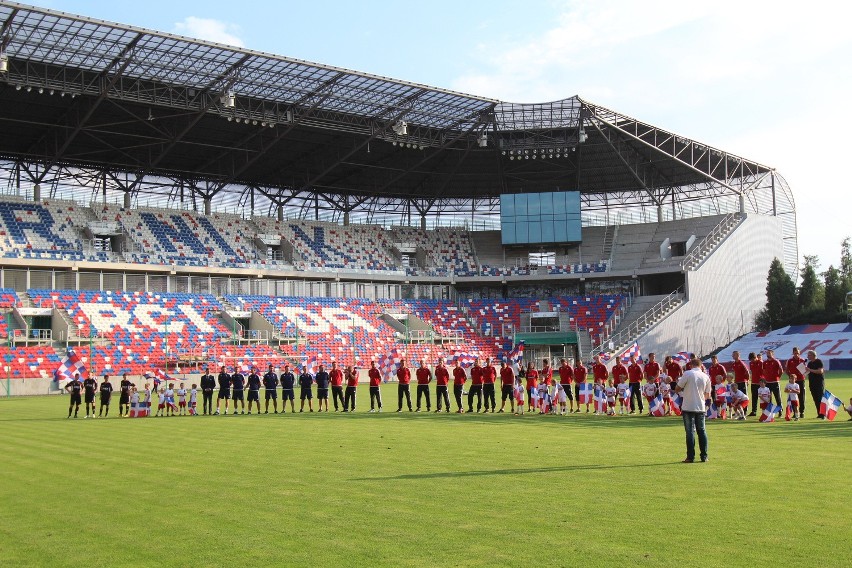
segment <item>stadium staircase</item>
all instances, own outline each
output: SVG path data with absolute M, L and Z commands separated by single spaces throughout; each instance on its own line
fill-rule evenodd
M 739 213 L 732 213 L 724 217 L 710 232 L 705 238 L 700 241 L 691 249 L 682 262 L 682 266 L 684 270 L 693 271 L 700 267 L 710 255 L 744 220 L 745 216 Z
M 669 294 L 662 296 L 644 296 L 634 297 L 632 304 L 625 314 L 620 324 L 615 329 L 613 334 L 602 336 L 600 345 L 590 351 L 590 358 L 605 352 L 620 354 L 634 342 L 653 327 L 680 307 L 685 301 L 685 297 L 681 288 Z M 612 349 L 608 348 L 610 343 L 614 345 Z

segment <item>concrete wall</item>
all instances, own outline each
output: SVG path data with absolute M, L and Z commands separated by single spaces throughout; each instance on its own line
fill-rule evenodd
M 783 245 L 780 219 L 768 216 L 749 215 L 710 256 L 698 270 L 687 273 L 687 302 L 638 340 L 643 356 L 651 352 L 662 354 L 690 351 L 703 355 L 729 343 L 739 336 L 752 330 L 754 315 L 764 307 L 767 276 L 770 264 L 775 257 L 783 260 Z

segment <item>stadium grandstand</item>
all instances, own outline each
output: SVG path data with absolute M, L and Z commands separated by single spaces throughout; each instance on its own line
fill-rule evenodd
M 764 305 L 766 273 L 776 256 L 795 277 L 798 259 L 795 202 L 785 179 L 772 168 L 684 137 L 575 96 L 543 104 L 517 104 L 0 0 L 0 299 L 3 372 L 21 380 L 16 392 L 48 392 L 52 373 L 69 346 L 80 348 L 95 372 L 141 374 L 160 367 L 188 369 L 204 363 L 240 365 L 353 361 L 363 369 L 372 360 L 503 357 L 523 339 L 529 356 L 588 357 L 639 343 L 644 351 L 709 353 L 752 329 L 754 314 Z M 577 225 L 571 234 L 559 232 L 568 221 Z

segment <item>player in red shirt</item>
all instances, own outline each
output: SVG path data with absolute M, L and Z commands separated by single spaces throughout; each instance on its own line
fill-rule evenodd
M 574 379 L 574 392 L 577 403 L 577 407 L 575 413 L 580 413 L 580 386 L 587 381 L 588 370 L 584 365 L 581 360 L 577 360 L 574 369 L 573 377 Z M 587 402 L 586 407 L 587 414 L 589 409 L 589 405 Z
M 628 382 L 628 369 L 623 363 L 620 358 L 616 358 L 616 362 L 612 369 L 611 373 L 613 378 L 613 386 L 617 387 L 619 384 Z
M 381 383 L 381 374 L 377 368 L 375 361 L 371 361 L 371 367 L 368 372 L 369 382 L 370 402 L 371 406 L 370 413 L 382 411 L 381 391 L 380 387 Z M 375 409 L 377 405 L 378 410 Z
M 758 401 L 758 390 L 760 387 L 760 382 L 763 378 L 763 368 L 762 355 L 759 353 L 750 352 L 748 357 L 749 359 L 749 369 L 751 376 L 751 393 L 752 409 L 749 416 L 756 416 L 756 412 Z
M 560 383 L 562 386 L 569 404 L 568 411 L 570 413 L 574 411 L 574 395 L 572 387 L 574 376 L 574 370 L 564 357 L 560 362 L 561 364 L 558 370 L 560 378 Z
M 763 376 L 766 381 L 766 385 L 772 393 L 777 405 L 782 406 L 781 400 L 780 381 L 783 374 L 783 369 L 779 360 L 775 358 L 774 350 L 766 350 L 767 359 L 763 364 Z
M 340 404 L 345 409 L 344 403 L 343 382 L 343 373 L 337 366 L 337 362 L 332 362 L 332 368 L 329 373 L 329 377 L 331 386 L 334 407 L 336 412 L 339 411 L 338 400 L 339 399 Z
M 399 382 L 398 387 L 398 412 L 402 412 L 403 396 L 406 399 L 409 412 L 412 412 L 412 406 L 410 392 L 410 384 L 411 376 L 410 369 L 406 366 L 404 358 L 400 361 L 400 366 L 397 372 L 397 378 Z
M 747 365 L 741 360 L 739 351 L 734 351 L 732 354 L 732 371 L 734 375 L 734 380 L 737 384 L 739 390 L 746 394 L 749 377 L 749 370 Z
M 717 377 L 721 375 L 723 378 L 727 376 L 727 370 L 722 364 L 718 362 L 718 357 L 714 354 L 711 358 L 711 364 L 708 370 L 708 375 L 710 376 L 712 384 L 717 384 Z
M 594 357 L 592 368 L 592 372 L 595 383 L 605 386 L 609 377 L 609 372 L 605 364 L 603 364 L 599 354 Z
M 549 388 L 552 383 L 552 378 L 553 372 L 548 359 L 543 359 L 543 366 L 539 374 L 539 381 L 545 383 Z
M 671 381 L 672 389 L 676 386 L 678 380 L 683 374 L 683 369 L 680 364 L 673 359 L 672 356 L 666 356 L 663 366 L 666 374 L 670 377 Z
M 788 377 L 793 376 L 800 390 L 799 395 L 800 418 L 804 418 L 805 400 L 805 378 L 803 374 L 798 368 L 800 364 L 806 366 L 807 364 L 806 360 L 801 357 L 799 347 L 793 347 L 792 352 L 792 356 L 786 363 L 786 372 Z
M 460 365 L 460 363 L 457 358 L 453 369 L 454 391 L 454 396 L 457 406 L 457 413 L 462 413 L 464 412 L 462 400 L 464 385 L 467 379 L 465 371 Z
M 438 413 L 442 411 L 442 400 L 445 404 L 445 411 L 450 413 L 450 404 L 448 394 L 449 372 L 446 366 L 443 358 L 439 358 L 437 366 L 435 368 L 434 374 L 436 385 L 436 393 L 437 407 L 435 412 Z
M 497 372 L 495 368 L 491 363 L 491 359 L 487 357 L 486 363 L 482 370 L 483 388 L 483 393 L 485 412 L 490 412 L 494 413 L 496 409 L 496 382 Z
M 354 365 L 350 365 L 345 368 L 344 374 L 346 385 L 344 399 L 344 412 L 354 412 L 356 404 L 356 397 L 358 381 L 358 370 Z
M 502 400 L 501 407 L 498 413 L 503 413 L 507 398 L 510 400 L 511 410 L 514 414 L 514 396 L 513 391 L 515 376 L 512 367 L 504 361 L 501 361 L 500 375 L 501 385 L 501 398 Z
M 639 414 L 642 414 L 644 409 L 642 394 L 642 382 L 643 372 L 642 368 L 639 364 L 635 355 L 631 355 L 628 367 L 628 377 L 631 391 L 630 408 L 630 414 L 634 414 L 638 402 Z
M 432 372 L 426 365 L 425 360 L 420 360 L 420 367 L 416 370 L 417 388 L 417 399 L 416 412 L 421 412 L 421 397 L 425 395 L 427 412 L 431 412 L 431 404 L 429 386 L 432 380 Z
M 480 364 L 480 360 L 477 358 L 474 365 L 471 369 L 471 384 L 470 389 L 468 392 L 468 412 L 473 412 L 473 400 L 475 396 L 477 399 L 477 412 L 481 412 L 482 401 L 483 369 Z
M 644 371 L 646 379 L 651 379 L 655 384 L 659 385 L 660 381 L 661 368 L 655 357 L 655 353 L 650 353 L 648 357 L 648 361 L 645 366 Z
M 528 404 L 528 409 L 530 412 L 534 412 L 533 401 L 533 390 L 537 392 L 538 382 L 538 372 L 535 368 L 533 362 L 529 362 L 526 374 L 526 384 Z

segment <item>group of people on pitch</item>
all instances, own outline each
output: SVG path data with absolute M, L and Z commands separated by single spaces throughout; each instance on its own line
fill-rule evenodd
M 543 415 L 579 413 L 583 404 L 587 414 L 594 405 L 594 413 L 606 415 L 644 413 L 644 401 L 650 407 L 658 395 L 664 400 L 664 414 L 671 414 L 674 386 L 691 363 L 682 366 L 670 355 L 660 364 L 653 353 L 644 362 L 633 354 L 626 365 L 619 359 L 610 371 L 597 355 L 589 369 L 580 360 L 573 367 L 565 358 L 555 371 L 544 358 L 540 370 L 532 362 L 511 364 L 501 361 L 497 370 L 488 358 L 483 366 L 478 358 L 468 372 L 457 362 L 449 369 L 442 358 L 432 370 L 423 360 L 413 372 L 402 359 L 396 371 L 398 402 L 397 412 L 402 412 L 404 402 L 409 411 L 431 410 L 430 384 L 435 383 L 436 412 L 450 412 L 449 385 L 451 378 L 457 413 L 474 412 L 474 399 L 477 412 L 504 412 L 508 400 L 511 412 L 522 415 L 526 411 Z M 173 382 L 161 388 L 156 379 L 153 392 L 159 396 L 157 415 L 195 414 L 199 389 L 203 399 L 202 414 L 228 414 L 229 408 L 236 414 L 252 413 L 252 402 L 260 415 L 260 389 L 265 391 L 264 413 L 279 413 L 277 388 L 281 387 L 282 413 L 286 412 L 288 400 L 291 412 L 295 412 L 295 388 L 299 386 L 300 412 L 313 412 L 314 385 L 316 385 L 317 412 L 329 412 L 329 394 L 335 411 L 355 412 L 359 370 L 351 365 L 342 369 L 333 361 L 329 372 L 320 364 L 315 374 L 303 367 L 297 376 L 286 364 L 279 375 L 271 365 L 262 377 L 255 366 L 247 376 L 238 370 L 229 374 L 223 365 L 216 377 L 206 367 L 199 383 L 186 390 L 182 382 L 176 390 Z M 795 420 L 804 416 L 804 369 L 808 372 L 809 389 L 818 412 L 824 388 L 824 371 L 822 363 L 811 350 L 806 361 L 794 347 L 793 355 L 783 366 L 769 349 L 763 361 L 762 354 L 750 353 L 747 366 L 735 350 L 730 373 L 713 355 L 709 368 L 704 369 L 714 384 L 714 401 L 723 417 L 746 420 L 745 411 L 751 401 L 751 417 L 769 405 L 773 396 L 780 408 L 780 383 L 784 370 L 789 377 L 784 389 Z M 65 388 L 72 393 L 68 416 L 77 416 L 81 392 L 85 393 L 86 417 L 95 417 L 95 393 L 100 393 L 100 416 L 108 416 L 112 387 L 107 374 L 99 385 L 92 377 L 80 382 L 78 374 Z M 125 374 L 120 384 L 119 416 L 127 416 L 133 404 L 151 405 L 152 392 L 147 382 L 140 394 Z M 373 360 L 368 371 L 370 412 L 383 412 L 381 393 L 382 374 Z M 412 407 L 411 382 L 416 381 L 416 410 Z M 497 409 L 496 393 L 498 380 L 501 388 L 501 407 Z M 212 402 L 218 388 L 215 411 Z M 467 395 L 467 410 L 462 400 Z M 751 383 L 751 397 L 746 394 Z M 846 410 L 852 415 L 852 404 Z

